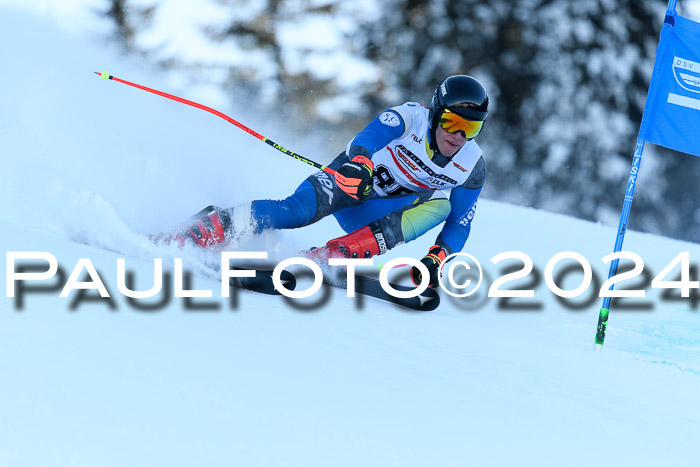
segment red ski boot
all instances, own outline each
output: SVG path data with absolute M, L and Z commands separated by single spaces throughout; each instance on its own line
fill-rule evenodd
M 307 257 L 319 263 L 325 263 L 331 258 L 369 258 L 375 255 L 381 254 L 387 251 L 386 242 L 383 235 L 380 231 L 373 232 L 369 226 L 365 226 L 347 235 L 328 241 L 325 247 L 315 248 L 306 253 Z
M 227 232 L 230 232 L 230 226 L 231 222 L 229 216 L 223 209 L 213 206 L 209 206 L 192 217 L 192 224 L 180 232 L 174 235 L 166 235 L 162 234 L 155 236 L 150 236 L 151 240 L 157 243 L 168 245 L 174 244 L 181 248 L 189 241 L 202 248 L 209 247 L 216 244 L 222 243 L 227 240 Z

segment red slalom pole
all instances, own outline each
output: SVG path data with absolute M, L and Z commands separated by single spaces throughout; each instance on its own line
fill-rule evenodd
M 332 175 L 336 173 L 333 169 L 313 161 L 285 148 L 219 111 L 201 104 L 170 94 L 150 88 L 115 77 L 106 72 L 95 72 L 103 81 L 107 79 L 128 85 L 187 105 L 195 107 L 213 114 L 225 120 L 283 153 L 295 159 L 308 164 L 316 168 L 324 171 Z

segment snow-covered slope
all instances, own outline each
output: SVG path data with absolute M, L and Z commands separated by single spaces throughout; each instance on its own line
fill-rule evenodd
M 53 253 L 67 277 L 80 258 L 89 258 L 113 295 L 112 302 L 60 297 L 60 281 L 48 281 L 49 290 L 26 292 L 21 300 L 0 297 L 0 466 L 135 466 L 236 465 L 245 466 L 476 465 L 695 465 L 700 421 L 700 335 L 697 312 L 689 301 L 671 300 L 650 289 L 645 299 L 630 299 L 633 310 L 612 309 L 604 352 L 592 352 L 599 302 L 593 285 L 571 303 L 586 303 L 579 310 L 558 301 L 542 280 L 533 286 L 531 278 L 543 276 L 547 262 L 560 251 L 577 251 L 592 264 L 595 278 L 605 280 L 608 268 L 600 259 L 612 250 L 615 228 L 489 201 L 481 202 L 467 251 L 483 264 L 487 277 L 475 299 L 453 299 L 443 292 L 441 307 L 430 313 L 406 312 L 377 301 L 348 299 L 339 289 L 298 302 L 241 291 L 230 301 L 218 298 L 219 283 L 196 272 L 202 253 L 155 247 L 142 234 L 169 228 L 210 203 L 227 206 L 254 198 L 286 196 L 310 171 L 209 114 L 97 78 L 91 72 L 105 69 L 120 77 L 198 99 L 196 90 L 179 89 L 138 66 L 28 17 L 3 10 L 0 31 L 22 50 L 6 49 L 0 91 L 3 158 L 0 173 L 0 243 L 5 251 L 43 251 Z M 116 259 L 125 258 L 141 290 L 151 287 L 154 257 L 162 257 L 169 272 L 177 255 L 196 273 L 192 287 L 213 290 L 214 298 L 186 300 L 162 296 L 166 303 L 149 311 L 138 309 L 117 293 Z M 329 218 L 311 227 L 253 238 L 230 248 L 268 251 L 278 259 L 342 233 Z M 489 258 L 512 249 L 532 257 L 536 272 L 509 285 L 535 289 L 535 298 L 507 302 L 483 296 L 492 282 L 517 260 L 493 265 Z M 628 231 L 624 249 L 640 254 L 653 277 L 681 251 L 689 251 L 693 265 L 700 259 L 698 246 Z M 280 122 L 262 121 L 260 132 L 310 157 L 319 159 L 340 151 L 345 142 L 329 141 L 326 148 L 309 146 L 303 135 L 286 135 Z M 435 232 L 376 261 L 402 256 L 421 258 L 432 243 Z M 245 103 L 232 107 L 206 102 L 243 120 L 256 118 Z M 561 287 L 575 288 L 581 277 L 572 273 Z M 6 284 L 7 271 L 2 267 L 0 284 Z M 31 60 L 23 53 L 38 48 Z
M 599 301 L 577 312 L 560 305 L 545 287 L 535 288 L 540 311 L 504 311 L 493 298 L 474 304 L 444 296 L 440 309 L 429 313 L 406 312 L 373 300 L 356 301 L 335 290 L 324 302 L 321 293 L 302 309 L 278 297 L 239 292 L 233 304 L 223 299 L 193 299 L 192 304 L 161 294 L 167 304 L 142 312 L 116 293 L 116 258 L 125 256 L 3 221 L 1 241 L 7 251 L 46 251 L 54 253 L 68 275 L 79 258 L 90 258 L 114 297 L 113 304 L 59 297 L 58 281 L 49 281 L 52 290 L 26 293 L 21 302 L 2 297 L 0 320 L 0 371 L 2 375 L 0 458 L 3 465 L 410 465 L 582 465 L 586 464 L 691 465 L 700 416 L 696 399 L 700 375 L 697 314 L 681 303 L 649 298 L 653 311 L 612 312 L 605 351 L 593 352 L 592 343 Z M 507 245 L 522 247 L 536 260 L 565 247 L 588 253 L 614 230 L 551 215 L 485 202 L 471 251 L 484 260 Z M 693 246 L 630 233 L 630 241 L 657 257 L 689 248 L 696 258 L 700 251 Z M 150 261 L 127 257 L 128 269 L 136 273 L 139 289 L 150 288 L 153 273 Z M 506 236 L 517 225 L 540 231 L 531 241 Z M 193 287 L 218 291 L 218 282 L 197 277 Z M 403 254 L 417 255 L 420 248 L 407 245 Z M 321 226 L 309 228 L 321 236 Z

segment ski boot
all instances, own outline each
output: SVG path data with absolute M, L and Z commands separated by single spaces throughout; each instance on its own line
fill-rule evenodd
M 380 230 L 373 231 L 369 226 L 365 226 L 347 235 L 328 241 L 325 246 L 317 248 L 313 248 L 305 253 L 306 257 L 318 263 L 325 263 L 332 258 L 369 258 L 387 251 L 386 242 L 383 235 Z
M 166 245 L 174 245 L 182 249 L 188 242 L 202 248 L 206 248 L 226 241 L 230 238 L 231 228 L 231 220 L 229 215 L 224 209 L 214 206 L 208 206 L 191 218 L 192 223 L 181 231 L 173 235 L 169 234 L 161 234 L 148 236 L 155 243 Z

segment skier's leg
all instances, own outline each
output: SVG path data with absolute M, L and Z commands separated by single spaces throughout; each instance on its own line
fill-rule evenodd
M 258 200 L 250 203 L 250 217 L 255 234 L 270 229 L 285 229 L 303 227 L 314 223 L 338 210 L 361 204 L 361 202 L 347 195 L 337 186 L 333 177 L 323 171 L 319 171 L 305 180 L 292 195 L 282 200 Z
M 358 205 L 363 202 L 350 197 L 337 186 L 334 178 L 324 171 L 318 171 L 303 182 L 292 195 L 282 200 L 257 200 L 226 209 L 215 206 L 209 206 L 193 217 L 191 225 L 173 238 L 181 245 L 190 238 L 199 246 L 205 247 L 271 229 L 285 229 L 302 227 L 314 223 L 338 210 Z M 343 152 L 328 166 L 335 169 L 347 161 L 347 157 Z
M 420 198 L 410 205 L 386 215 L 373 222 L 384 234 L 387 241 L 388 249 L 400 244 L 409 242 L 421 236 L 446 220 L 451 210 L 451 205 L 449 200 L 443 192 L 436 191 L 423 194 Z
M 315 250 L 312 256 L 322 260 L 331 257 L 369 257 L 383 253 L 400 244 L 414 240 L 445 220 L 450 212 L 450 202 L 441 191 L 407 195 L 397 198 L 376 198 L 357 208 L 352 208 L 336 213 L 336 217 L 342 219 L 347 226 L 368 219 L 374 220 L 344 236 L 329 241 L 324 248 Z M 394 208 L 397 204 L 403 206 L 386 214 L 387 209 Z M 343 216 L 352 214 L 357 220 L 352 221 Z
M 243 206 L 232 208 L 232 215 L 236 220 L 233 225 L 234 230 L 241 224 L 246 222 L 246 210 L 249 210 L 249 217 L 253 232 L 258 233 L 270 229 L 284 229 L 297 228 L 309 225 L 339 210 L 358 205 L 363 202 L 349 196 L 338 187 L 333 177 L 324 171 L 318 171 L 303 182 L 292 195 L 282 200 L 259 200 L 253 201 L 248 209 Z M 349 159 L 343 152 L 328 166 L 335 170 Z

